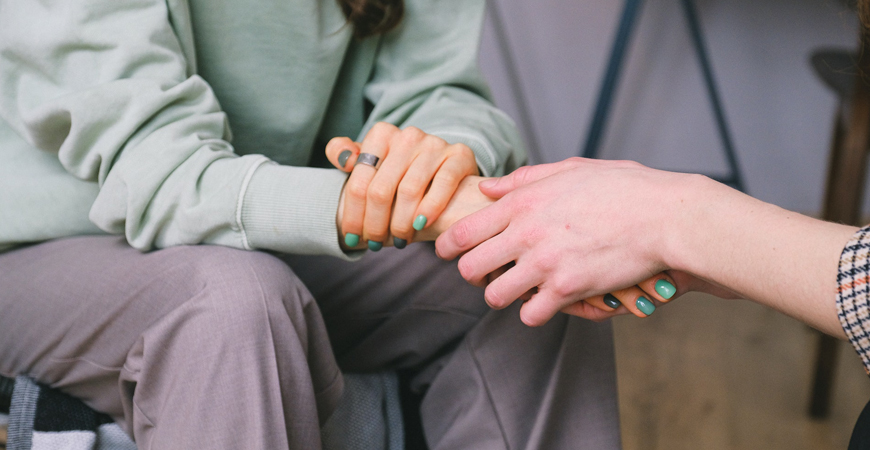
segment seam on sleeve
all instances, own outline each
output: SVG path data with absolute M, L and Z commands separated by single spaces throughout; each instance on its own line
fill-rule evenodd
M 246 250 L 252 250 L 242 220 L 242 214 L 244 199 L 247 189 L 254 174 L 257 169 L 264 164 L 270 162 L 269 158 L 263 157 L 254 162 L 248 170 L 242 183 L 237 202 L 236 215 L 236 224 L 241 234 L 243 248 Z

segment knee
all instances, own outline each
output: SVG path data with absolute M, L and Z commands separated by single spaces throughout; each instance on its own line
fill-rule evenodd
M 202 313 L 197 315 L 209 327 L 220 334 L 245 333 L 267 327 L 280 315 L 282 321 L 287 315 L 292 322 L 302 320 L 306 309 L 316 307 L 313 298 L 301 281 L 285 263 L 274 256 L 264 253 L 212 247 L 207 248 L 190 263 L 185 275 L 197 290 L 193 297 L 193 308 Z

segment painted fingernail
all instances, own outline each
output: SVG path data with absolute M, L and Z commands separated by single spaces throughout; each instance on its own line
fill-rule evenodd
M 413 223 L 413 228 L 418 231 L 422 230 L 426 225 L 428 220 L 427 217 L 421 214 L 416 217 Z
M 401 249 L 405 248 L 407 244 L 407 240 L 395 237 L 393 238 L 394 246 L 395 248 Z
M 603 300 L 605 304 L 613 309 L 617 309 L 621 304 L 619 300 L 614 296 L 613 295 L 608 293 L 604 295 L 604 299 Z
M 368 243 L 368 248 L 371 250 L 376 252 L 380 250 L 384 246 L 381 242 L 369 240 Z
M 339 154 L 338 159 L 339 165 L 343 168 L 344 168 L 348 160 L 352 154 L 353 153 L 349 150 L 344 150 Z
M 666 280 L 662 279 L 656 282 L 655 287 L 656 292 L 660 295 L 665 299 L 671 299 L 674 295 L 676 291 L 675 286 Z
M 356 247 L 359 243 L 359 235 L 352 233 L 346 233 L 345 238 L 345 244 L 349 247 Z
M 654 304 L 643 296 L 640 296 L 636 302 L 636 306 L 641 312 L 647 316 L 651 315 L 655 310 L 656 308 Z

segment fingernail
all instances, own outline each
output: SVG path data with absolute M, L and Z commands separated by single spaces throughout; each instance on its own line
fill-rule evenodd
M 395 237 L 393 238 L 394 246 L 395 248 L 401 249 L 405 248 L 407 244 L 407 240 Z
M 675 286 L 666 280 L 662 279 L 656 282 L 655 287 L 656 292 L 660 295 L 665 299 L 671 299 L 676 291 Z
M 617 309 L 621 304 L 619 300 L 614 296 L 613 295 L 608 293 L 604 295 L 604 300 L 603 300 L 605 304 L 613 309 Z
M 413 223 L 413 228 L 418 231 L 422 230 L 426 225 L 428 220 L 427 217 L 421 214 L 417 216 Z
M 651 315 L 656 309 L 655 305 L 647 299 L 642 296 L 637 299 L 636 303 L 636 307 L 643 313 L 647 316 Z
M 377 252 L 378 251 L 383 247 L 382 243 L 377 241 L 369 240 L 368 243 L 368 248 L 373 251 Z
M 349 247 L 356 247 L 359 243 L 359 235 L 352 233 L 346 233 L 345 238 L 345 244 Z
M 343 168 L 344 168 L 348 160 L 352 154 L 353 153 L 349 150 L 344 150 L 339 154 L 338 159 L 339 165 Z
M 492 178 L 494 179 L 488 179 L 483 181 L 479 183 L 479 187 L 486 188 L 491 188 L 495 186 L 497 184 L 498 180 L 497 178 Z

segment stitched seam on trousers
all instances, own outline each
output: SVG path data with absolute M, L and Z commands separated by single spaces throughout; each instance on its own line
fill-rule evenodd
M 510 445 L 501 419 L 495 406 L 494 398 L 483 374 L 482 368 L 473 351 L 470 344 L 469 339 L 466 339 L 465 344 L 468 349 L 470 356 L 476 367 L 493 411 L 494 415 L 505 445 L 506 450 L 510 450 Z

